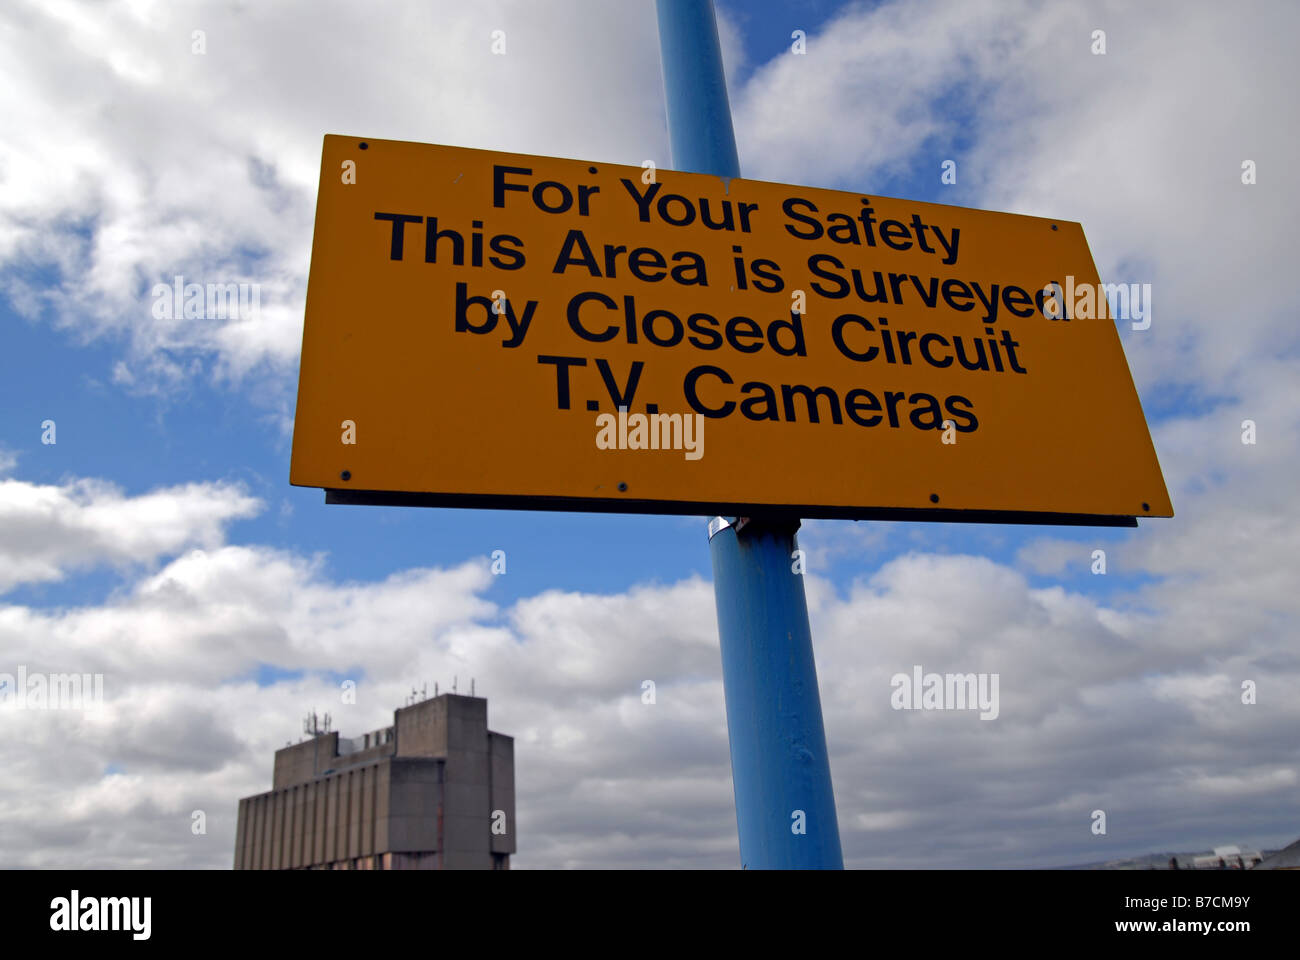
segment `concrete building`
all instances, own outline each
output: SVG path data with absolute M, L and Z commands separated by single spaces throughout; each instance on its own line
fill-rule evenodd
M 509 856 L 516 851 L 513 738 L 487 729 L 487 704 L 484 698 L 445 694 L 396 710 L 393 725 L 350 740 L 329 731 L 275 752 L 272 790 L 239 801 L 234 869 L 509 869 Z

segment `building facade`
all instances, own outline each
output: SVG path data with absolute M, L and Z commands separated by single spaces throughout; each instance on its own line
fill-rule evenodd
M 487 729 L 487 704 L 484 698 L 445 694 L 395 710 L 393 725 L 354 739 L 341 738 L 337 732 L 321 733 L 275 752 L 272 790 L 239 801 L 234 869 L 509 869 L 509 856 L 516 851 L 513 738 Z

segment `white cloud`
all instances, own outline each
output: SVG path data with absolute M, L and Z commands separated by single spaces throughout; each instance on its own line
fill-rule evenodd
M 384 725 L 412 686 L 473 678 L 490 705 L 490 726 L 516 737 L 520 867 L 736 866 L 735 827 L 711 589 L 698 579 L 601 596 L 550 591 L 502 608 L 490 599 L 496 579 L 480 559 L 452 569 L 410 571 L 367 585 L 331 582 L 320 563 L 265 548 L 227 546 L 185 554 L 103 603 L 53 612 L 0 606 L 0 670 L 103 672 L 106 703 L 95 712 L 8 711 L 0 758 L 0 846 L 7 866 L 230 866 L 237 799 L 269 788 L 270 755 L 298 734 L 303 713 L 328 710 L 344 736 Z M 845 857 L 854 866 L 1063 864 L 1158 846 L 1204 847 L 1227 826 L 1262 843 L 1286 837 L 1288 812 L 1276 802 L 1297 774 L 1288 746 L 1300 709 L 1285 692 L 1300 679 L 1300 658 L 1274 665 L 1256 706 L 1241 705 L 1235 679 L 1288 650 L 1284 639 L 1261 640 L 1232 660 L 1209 660 L 1214 643 L 1189 642 L 1161 617 L 1111 610 L 1059 589 L 1033 590 L 1016 572 L 981 558 L 916 554 L 896 559 L 842 597 L 814 577 L 808 586 Z M 889 677 L 914 665 L 941 672 L 998 672 L 1000 718 L 982 722 L 974 712 L 923 713 L 891 710 Z M 1089 814 L 1100 806 L 1127 827 L 1104 840 L 1089 834 Z M 262 664 L 294 672 L 269 687 L 250 680 Z M 339 676 L 359 679 L 357 705 L 341 704 Z M 1195 814 L 1171 818 L 1168 804 L 1196 795 Z M 210 833 L 192 836 L 189 815 L 204 809 Z M 656 704 L 641 702 L 641 682 L 656 682 Z
M 214 545 L 222 541 L 225 527 L 232 520 L 253 516 L 262 505 L 237 485 L 198 483 L 162 489 L 130 498 L 111 484 L 91 479 L 76 480 L 61 486 L 41 485 L 12 479 L 0 481 L 0 593 L 22 583 L 60 581 L 67 570 L 104 564 L 119 565 L 147 563 L 195 544 Z
M 1061 16 L 1041 9 L 1033 16 L 1027 4 L 950 2 L 919 6 L 894 2 L 870 8 L 850 6 L 808 38 L 806 55 L 779 55 L 755 72 L 734 103 L 742 168 L 747 177 L 795 183 L 853 186 L 869 190 L 873 180 L 905 170 L 924 145 L 951 137 L 950 116 L 936 101 L 943 95 L 960 96 L 962 105 L 975 104 L 992 91 L 1010 50 L 1024 45 L 1026 30 L 1034 35 Z M 927 156 L 924 161 L 938 179 L 940 158 Z
M 115 381 L 141 391 L 167 389 L 192 378 L 240 379 L 265 368 L 284 389 L 299 349 L 321 138 L 330 132 L 636 163 L 666 154 L 657 45 L 653 6 L 580 2 L 528 4 L 386 3 L 382 17 L 365 5 L 287 0 L 278 4 L 41 2 L 5 7 L 0 42 L 9 80 L 0 91 L 0 181 L 0 286 L 22 313 L 48 317 L 81 339 L 113 334 L 128 341 L 127 357 L 114 370 Z M 180 274 L 192 283 L 260 283 L 261 316 L 252 324 L 231 320 L 168 320 L 152 317 L 150 289 Z M 506 30 L 506 56 L 490 54 L 491 32 Z M 194 29 L 206 31 L 206 55 L 191 53 Z M 52 285 L 32 267 L 53 268 L 59 279 Z

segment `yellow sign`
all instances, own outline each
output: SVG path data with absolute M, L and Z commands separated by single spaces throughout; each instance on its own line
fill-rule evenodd
M 851 193 L 679 172 L 326 135 L 311 261 L 290 482 L 328 489 L 331 501 L 735 515 L 783 511 L 799 516 L 1124 523 L 1137 516 L 1172 516 L 1172 508 L 1107 301 L 1079 224 Z

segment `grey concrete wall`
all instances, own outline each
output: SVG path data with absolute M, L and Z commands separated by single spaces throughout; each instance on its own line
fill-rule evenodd
M 439 850 L 438 828 L 441 799 L 442 761 L 422 759 L 399 760 L 395 776 L 392 758 L 381 758 L 366 766 L 353 767 L 309 783 L 297 784 L 241 800 L 237 819 L 235 869 L 295 869 L 378 855 L 393 850 L 427 853 Z
M 287 746 L 276 751 L 274 761 L 272 789 L 286 788 L 295 784 L 309 782 L 320 772 L 331 767 L 337 752 L 338 732 L 331 733 L 311 738 L 300 743 Z
M 447 721 L 448 726 L 447 745 L 448 751 L 463 750 L 486 752 L 487 725 L 487 701 L 483 698 L 449 695 L 446 698 L 448 706 Z
M 447 754 L 443 834 L 444 867 L 448 869 L 490 869 L 490 761 L 487 725 L 487 705 L 485 699 L 449 695 L 447 715 Z
M 380 830 L 387 833 L 387 851 L 407 853 L 441 851 L 442 839 L 439 835 L 442 820 L 444 768 L 442 762 L 423 758 L 406 758 L 398 757 L 389 762 L 390 780 L 387 816 L 381 824 Z
M 233 869 L 238 870 L 243 868 L 249 822 L 248 817 L 249 802 L 250 798 L 242 798 L 238 803 L 236 834 L 235 848 L 233 860 Z
M 487 702 L 482 698 L 449 694 L 396 710 L 393 742 L 338 757 L 338 733 L 330 733 L 276 751 L 272 791 L 239 801 L 234 862 L 235 869 L 286 869 L 344 863 L 391 853 L 390 861 L 399 868 L 490 869 L 496 860 L 517 851 L 513 738 L 487 730 Z M 492 834 L 493 811 L 504 811 L 506 833 Z
M 449 696 L 443 696 L 398 709 L 395 713 L 395 738 L 396 756 L 445 757 L 447 749 L 447 717 Z
M 490 848 L 493 853 L 514 854 L 516 849 L 514 763 L 513 738 L 499 733 L 492 732 L 488 733 L 490 789 L 490 811 L 502 810 L 505 814 L 506 834 L 490 834 Z

